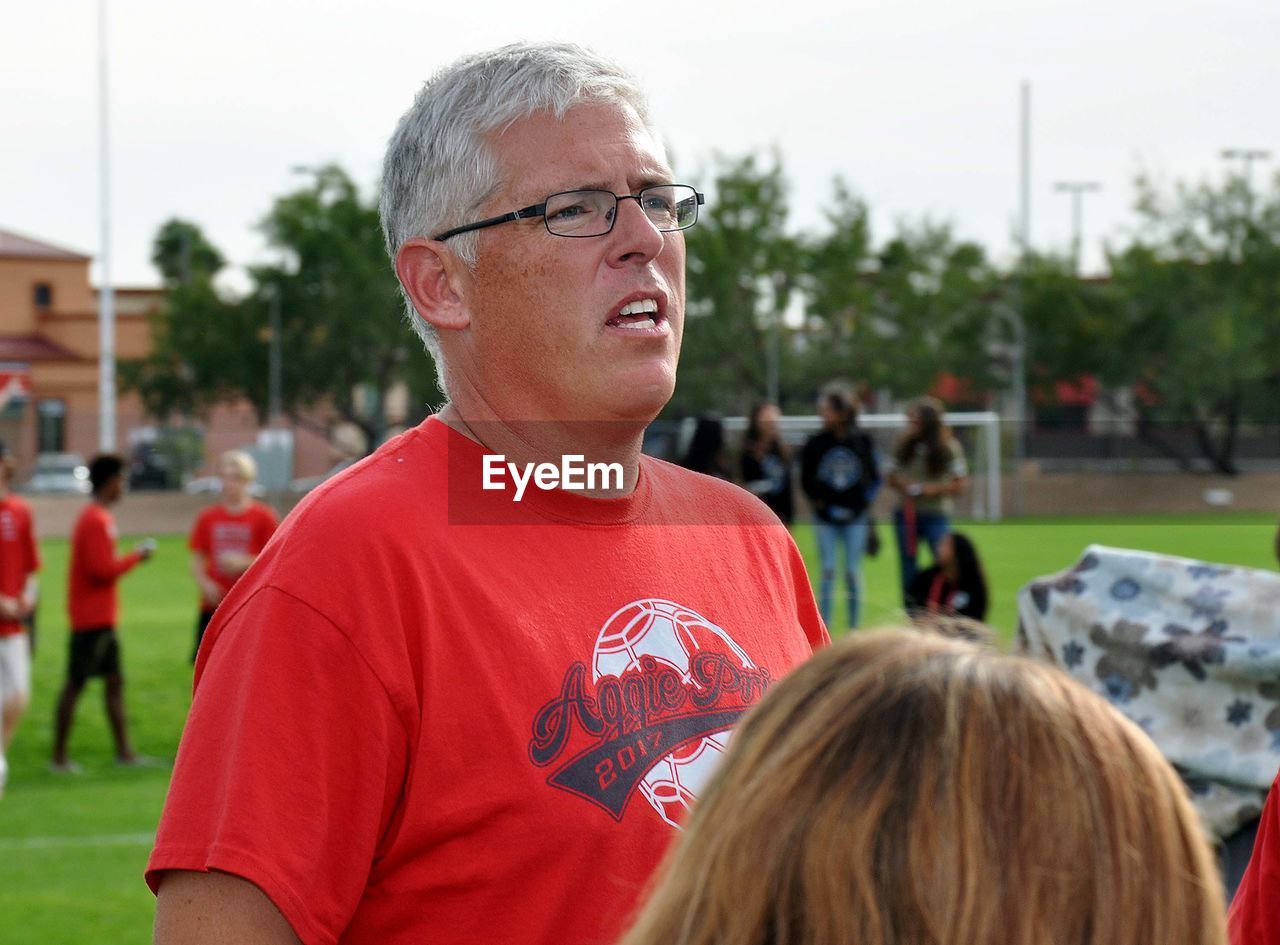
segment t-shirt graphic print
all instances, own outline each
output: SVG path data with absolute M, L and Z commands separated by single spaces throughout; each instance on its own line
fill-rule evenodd
M 732 725 L 760 698 L 771 682 L 769 671 L 759 668 L 726 631 L 693 609 L 669 600 L 650 598 L 626 603 L 603 623 L 588 664 L 576 660 L 566 669 L 560 693 L 540 708 L 533 722 L 528 756 L 535 765 L 552 768 L 546 783 L 590 801 L 619 821 L 636 794 L 641 794 L 663 820 L 677 828 L 726 750 Z M 570 745 L 584 747 L 571 755 Z

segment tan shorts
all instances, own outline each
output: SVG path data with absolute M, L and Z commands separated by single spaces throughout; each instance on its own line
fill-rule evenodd
M 24 632 L 0 637 L 0 702 L 16 693 L 29 697 L 31 689 L 31 655 L 28 635 Z

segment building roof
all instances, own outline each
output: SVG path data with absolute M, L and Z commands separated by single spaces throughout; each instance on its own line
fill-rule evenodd
M 39 335 L 0 335 L 0 361 L 39 361 L 62 360 L 84 360 L 82 356 Z
M 90 256 L 62 247 L 18 234 L 11 231 L 0 229 L 0 257 L 32 258 L 81 261 L 90 260 Z

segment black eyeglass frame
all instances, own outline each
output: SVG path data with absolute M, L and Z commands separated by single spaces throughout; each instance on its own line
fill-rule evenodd
M 611 193 L 617 204 L 626 199 L 636 200 L 643 212 L 642 196 L 648 191 L 661 187 L 686 186 L 692 191 L 696 200 L 694 220 L 686 227 L 658 228 L 660 232 L 674 232 L 692 227 L 698 221 L 696 207 L 705 205 L 705 195 L 688 185 L 661 184 L 643 188 L 636 194 L 617 195 L 609 191 L 593 188 L 572 190 L 551 194 L 541 203 L 504 214 L 447 230 L 433 237 L 433 241 L 443 241 L 460 234 L 519 220 L 541 216 L 549 234 L 557 237 L 587 239 L 606 235 L 612 231 L 617 219 L 616 208 L 608 230 L 603 232 L 583 235 L 558 233 L 552 230 L 546 220 L 545 214 L 548 203 L 558 196 L 576 193 Z

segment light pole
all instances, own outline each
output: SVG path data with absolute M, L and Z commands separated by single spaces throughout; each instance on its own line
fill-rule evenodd
M 281 293 L 279 284 L 272 283 L 264 287 L 268 292 L 270 337 L 269 349 L 268 402 L 268 426 L 279 427 L 281 423 L 282 403 Z
M 1072 257 L 1075 270 L 1078 275 L 1081 267 L 1083 223 L 1083 198 L 1086 193 L 1093 193 L 1101 190 L 1101 183 L 1094 181 L 1061 181 L 1054 184 L 1054 192 L 1069 193 L 1072 199 Z
M 1025 487 L 1023 473 L 1026 456 L 1026 435 L 1029 418 L 1026 387 L 1026 362 L 1027 340 L 1025 325 L 1023 279 L 1030 248 L 1031 187 L 1031 87 L 1029 81 L 1022 81 L 1020 88 L 1020 164 L 1018 243 L 1018 258 L 1015 276 L 1015 302 L 1011 314 L 1011 322 L 1013 330 L 1012 396 L 1015 406 L 1015 425 L 1013 443 L 1014 509 L 1017 516 L 1025 512 Z
M 114 452 L 116 444 L 115 309 L 110 263 L 110 197 L 108 99 L 108 61 L 107 0 L 98 0 L 99 52 L 99 166 L 101 249 L 100 253 L 99 330 L 99 447 L 103 453 Z
M 1252 188 L 1251 184 L 1252 172 L 1252 166 L 1255 161 L 1268 159 L 1272 156 L 1268 150 L 1252 148 L 1223 148 L 1220 153 L 1224 160 L 1239 160 L 1243 162 L 1243 171 L 1242 175 L 1245 191 L 1245 219 L 1252 219 Z

